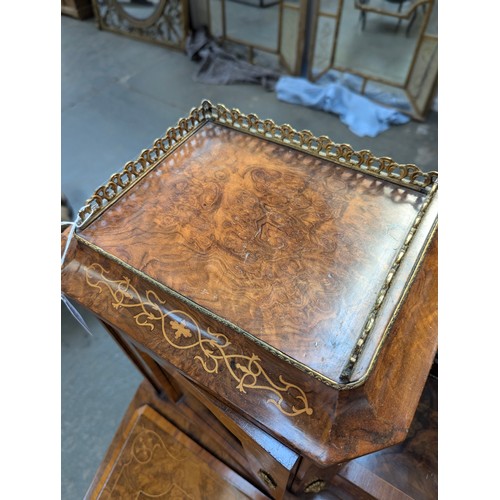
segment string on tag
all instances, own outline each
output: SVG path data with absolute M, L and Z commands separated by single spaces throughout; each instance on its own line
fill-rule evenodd
M 66 226 L 71 225 L 71 228 L 69 233 L 68 234 L 66 244 L 63 253 L 61 257 L 61 268 L 63 265 L 68 251 L 75 232 L 77 225 L 76 221 L 61 221 L 61 226 Z
M 71 314 L 85 330 L 92 336 L 93 335 L 84 319 L 78 311 L 65 294 L 61 291 L 61 300 L 66 306 L 68 310 Z M 62 221 L 61 226 L 71 225 L 71 229 L 68 234 L 66 244 L 63 253 L 61 257 L 61 268 L 64 263 L 72 240 L 76 229 L 77 225 L 76 221 Z
M 61 299 L 62 301 L 66 306 L 68 310 L 72 315 L 84 329 L 85 330 L 92 336 L 94 336 L 93 335 L 89 328 L 84 319 L 75 307 L 65 295 L 64 293 L 61 293 Z

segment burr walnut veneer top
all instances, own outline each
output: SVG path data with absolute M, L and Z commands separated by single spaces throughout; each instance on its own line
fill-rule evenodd
M 246 331 L 256 338 L 331 379 L 338 380 L 395 258 L 423 202 L 425 195 L 283 146 L 212 123 L 208 122 L 81 232 L 82 237 L 159 282 Z

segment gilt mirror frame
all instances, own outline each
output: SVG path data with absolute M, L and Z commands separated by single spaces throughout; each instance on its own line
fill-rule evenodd
M 184 50 L 189 24 L 188 0 L 160 0 L 150 15 L 144 18 L 137 18 L 128 13 L 118 0 L 92 0 L 98 28 L 145 41 L 155 43 L 177 49 Z

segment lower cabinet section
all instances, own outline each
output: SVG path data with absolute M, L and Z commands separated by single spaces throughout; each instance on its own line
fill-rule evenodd
M 407 440 L 399 445 L 326 469 L 322 469 L 294 452 L 228 408 L 220 406 L 220 402 L 186 380 L 175 375 L 173 381 L 183 393 L 175 401 L 159 395 L 147 379 L 141 384 L 124 417 L 86 496 L 87 499 L 208 499 L 230 499 L 299 498 L 320 500 L 335 499 L 437 499 L 437 379 L 429 378 Z
M 88 494 L 89 498 L 104 499 L 150 498 L 173 499 L 228 499 L 267 498 L 262 493 L 179 430 L 148 405 L 136 409 L 128 423 L 124 442 L 121 448 L 116 447 L 112 455 L 112 461 L 106 465 L 102 477 L 98 479 L 95 489 Z

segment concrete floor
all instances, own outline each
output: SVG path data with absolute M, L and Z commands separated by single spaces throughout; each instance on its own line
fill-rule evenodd
M 205 98 L 282 123 L 289 123 L 299 129 L 310 129 L 314 134 L 327 135 L 337 142 L 350 144 L 356 149 L 370 149 L 378 156 L 389 156 L 401 163 L 415 163 L 425 170 L 437 170 L 437 113 L 431 113 L 425 123 L 413 122 L 392 128 L 376 138 L 360 138 L 351 133 L 335 116 L 280 102 L 273 94 L 255 85 L 207 86 L 192 81 L 198 66 L 182 53 L 97 30 L 94 20 L 80 21 L 62 16 L 62 188 L 74 209 L 78 209 L 95 190 L 128 161 L 137 157 L 140 152 Z M 83 497 L 129 402 L 141 378 L 133 366 L 90 314 L 82 311 L 94 335 L 89 336 L 62 306 L 62 374 L 62 500 L 73 500 Z

